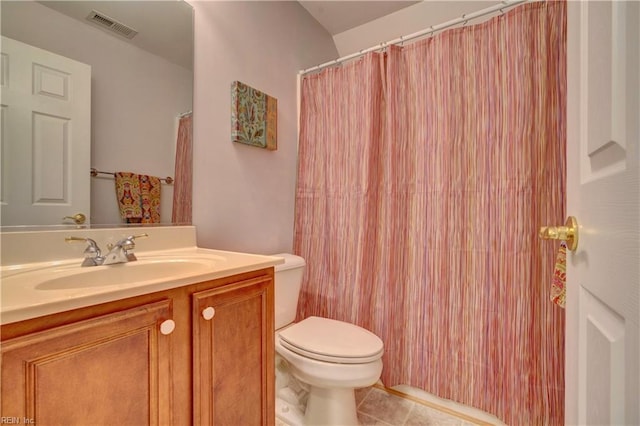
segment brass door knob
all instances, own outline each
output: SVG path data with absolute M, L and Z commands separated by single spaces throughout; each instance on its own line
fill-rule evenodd
M 78 213 L 72 216 L 67 216 L 63 217 L 63 220 L 70 219 L 72 220 L 78 225 L 84 224 L 86 220 L 86 216 L 85 215 L 81 213 Z
M 565 241 L 569 250 L 574 251 L 577 249 L 578 243 L 578 226 L 576 218 L 572 216 L 569 216 L 564 226 L 544 226 L 540 228 L 539 233 L 540 238 L 544 239 L 561 240 Z

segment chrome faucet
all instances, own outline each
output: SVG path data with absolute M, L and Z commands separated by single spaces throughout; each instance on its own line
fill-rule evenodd
M 101 255 L 101 251 L 97 244 L 94 240 L 90 238 L 72 237 L 65 237 L 65 241 L 69 243 L 74 242 L 87 242 L 87 246 L 84 252 L 85 257 L 81 265 L 82 267 L 95 266 L 102 265 L 105 259 L 106 258 Z
M 148 234 L 144 233 L 139 235 L 132 235 L 122 239 L 113 245 L 108 245 L 109 251 L 105 257 L 103 264 L 108 265 L 136 261 L 137 259 L 135 255 L 128 251 L 135 248 L 135 239 L 138 238 L 148 237 Z

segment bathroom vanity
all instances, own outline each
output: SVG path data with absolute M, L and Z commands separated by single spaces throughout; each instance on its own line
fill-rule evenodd
M 1 416 L 32 420 L 38 424 L 55 424 L 246 425 L 274 425 L 274 344 L 273 337 L 274 265 L 282 262 L 280 258 L 200 249 L 191 245 L 188 237 L 186 246 L 138 253 L 138 263 L 77 269 L 78 259 L 31 263 L 28 269 L 3 266 L 1 343 L 2 361 Z M 132 283 L 120 282 L 118 276 L 151 276 L 158 269 L 164 276 Z M 163 235 L 151 233 L 146 241 L 162 245 Z M 102 285 L 99 276 L 101 270 L 112 276 Z M 22 298 L 27 301 L 21 309 L 18 302 Z M 101 285 L 93 288 L 89 280 Z M 187 266 L 175 268 L 176 263 Z

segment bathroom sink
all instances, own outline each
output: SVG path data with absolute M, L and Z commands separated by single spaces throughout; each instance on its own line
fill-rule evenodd
M 204 274 L 212 270 L 216 263 L 214 260 L 203 258 L 194 259 L 173 259 L 151 260 L 141 260 L 133 262 L 111 265 L 80 268 L 76 268 L 71 272 L 61 271 L 61 275 L 51 278 L 51 275 L 59 275 L 54 273 L 34 286 L 37 290 L 55 290 L 110 286 L 119 286 L 136 283 L 187 277 Z
M 183 286 L 267 268 L 283 262 L 282 258 L 209 249 L 189 246 L 162 250 L 136 252 L 137 260 L 119 264 L 82 267 L 82 258 L 17 263 L 0 266 L 0 323 L 5 324 L 46 315 L 176 288 Z

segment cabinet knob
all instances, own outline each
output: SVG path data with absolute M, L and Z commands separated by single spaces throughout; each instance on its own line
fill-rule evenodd
M 164 335 L 168 335 L 170 334 L 174 331 L 175 327 L 175 323 L 174 321 L 169 319 L 162 322 L 160 326 L 160 332 Z
M 212 307 L 208 307 L 202 310 L 202 315 L 205 320 L 210 320 L 214 317 L 215 313 L 215 309 Z

